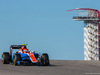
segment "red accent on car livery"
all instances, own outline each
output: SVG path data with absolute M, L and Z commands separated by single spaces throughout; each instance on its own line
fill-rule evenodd
M 29 56 L 32 62 L 37 62 L 36 58 L 35 58 L 34 54 L 29 52 L 30 53 L 27 53 Z

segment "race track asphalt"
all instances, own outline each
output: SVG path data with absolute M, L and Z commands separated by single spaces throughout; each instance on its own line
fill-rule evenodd
M 49 66 L 16 66 L 9 64 L 2 64 L 1 59 L 0 61 L 0 75 L 100 75 L 100 61 L 87 61 L 73 60 L 52 60 L 50 61 L 51 65 Z

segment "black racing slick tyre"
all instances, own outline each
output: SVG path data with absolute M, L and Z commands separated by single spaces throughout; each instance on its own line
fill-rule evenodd
M 14 57 L 14 66 L 17 66 L 18 65 L 17 61 L 21 61 L 21 57 L 20 54 L 15 54 Z
M 48 66 L 49 64 L 49 57 L 47 53 L 43 53 L 41 56 L 41 64 L 44 66 Z
M 9 64 L 10 60 L 10 56 L 8 52 L 4 52 L 2 55 L 2 63 L 5 64 Z

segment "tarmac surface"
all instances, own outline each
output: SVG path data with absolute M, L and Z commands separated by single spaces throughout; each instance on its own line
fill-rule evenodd
M 0 75 L 100 75 L 100 61 L 87 61 L 73 60 L 52 60 L 50 61 L 51 65 L 49 66 L 34 66 L 36 65 L 30 66 L 26 66 L 20 65 L 22 66 L 16 66 L 9 64 L 2 64 L 2 62 L 0 59 Z

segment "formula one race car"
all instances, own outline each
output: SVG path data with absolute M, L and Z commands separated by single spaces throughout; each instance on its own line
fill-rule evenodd
M 40 64 L 44 66 L 48 66 L 49 64 L 49 57 L 47 53 L 44 53 L 40 55 L 37 53 L 34 52 L 36 51 L 32 52 L 31 52 L 27 49 L 25 44 L 21 45 L 11 45 L 10 48 L 10 53 L 8 52 L 3 52 L 2 57 L 2 63 L 5 64 L 13 63 L 16 67 L 16 65 L 27 64 Z M 15 53 L 12 54 L 12 50 L 14 49 L 19 49 L 19 51 Z

